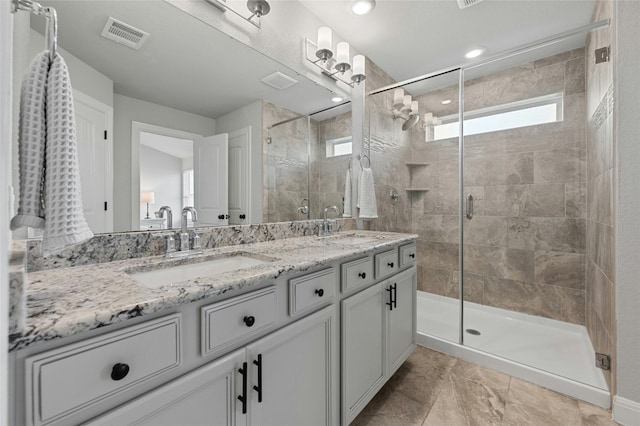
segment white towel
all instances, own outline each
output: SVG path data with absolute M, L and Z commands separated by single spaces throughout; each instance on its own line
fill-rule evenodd
M 44 257 L 52 254 L 70 245 L 79 243 L 94 236 L 84 218 L 83 211 L 77 151 L 77 142 L 72 91 L 68 70 L 63 58 L 57 53 L 47 72 L 42 71 L 43 56 L 47 57 L 49 52 L 43 52 L 36 57 L 25 82 L 27 98 L 43 100 L 38 106 L 45 112 L 33 112 L 21 117 L 21 128 L 30 128 L 34 137 L 30 139 L 20 138 L 20 144 L 26 146 L 20 149 L 21 207 L 23 198 L 27 197 L 30 201 L 44 199 L 44 212 L 41 206 L 37 216 L 43 223 L 38 222 L 31 216 L 33 212 L 20 211 L 12 221 L 12 227 L 33 226 L 29 222 L 44 228 L 42 248 Z M 44 159 L 29 157 L 44 151 Z M 40 121 L 44 113 L 44 121 L 29 122 L 34 115 Z M 23 186 L 23 176 L 28 176 Z M 36 107 L 35 101 L 28 108 Z M 44 175 L 44 185 L 40 184 Z M 43 96 L 36 92 L 45 92 Z M 25 219 L 18 219 L 22 215 Z M 21 106 L 21 115 L 24 110 Z
M 45 142 L 46 132 L 46 83 L 49 65 L 48 52 L 44 51 L 35 57 L 28 69 L 21 88 L 20 101 L 18 157 L 19 161 L 19 197 L 17 215 L 11 219 L 10 228 L 14 230 L 24 226 L 36 228 L 44 228 L 45 224 L 42 191 L 44 172 Z
M 344 204 L 344 208 L 343 217 L 349 218 L 352 217 L 351 211 L 352 209 L 352 187 L 351 168 L 349 167 L 346 172 L 345 185 Z
M 362 168 L 360 175 L 358 190 L 358 201 L 357 206 L 360 210 L 359 214 L 359 218 L 366 219 L 373 219 L 378 218 L 377 209 L 377 205 L 375 193 L 375 187 L 373 175 L 371 168 Z

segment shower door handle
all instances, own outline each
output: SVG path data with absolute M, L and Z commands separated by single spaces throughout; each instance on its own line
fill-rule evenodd
M 469 193 L 466 198 L 466 215 L 467 219 L 472 219 L 474 211 L 473 200 L 473 196 Z

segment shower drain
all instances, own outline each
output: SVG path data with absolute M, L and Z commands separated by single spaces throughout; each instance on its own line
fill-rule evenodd
M 466 329 L 465 331 L 470 334 L 478 336 L 478 335 L 482 335 L 481 334 L 478 330 L 472 329 Z

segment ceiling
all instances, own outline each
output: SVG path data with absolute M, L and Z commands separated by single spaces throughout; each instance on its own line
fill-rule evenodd
M 462 65 L 471 61 L 464 58 L 464 52 L 473 47 L 481 46 L 487 49 L 485 56 L 491 56 L 590 23 L 596 0 L 486 0 L 461 10 L 455 0 L 377 0 L 377 5 L 369 15 L 357 16 L 350 11 L 351 0 L 300 0 L 307 8 L 359 51 L 367 56 L 398 82 L 450 67 Z M 585 37 L 574 41 L 573 48 L 584 45 Z
M 265 99 L 296 112 L 307 114 L 334 106 L 331 91 L 311 81 L 287 67 L 246 46 L 164 1 L 43 0 L 42 4 L 55 6 L 58 12 L 60 45 L 114 81 L 114 92 L 209 117 L 216 118 L 259 99 Z M 454 0 L 378 0 L 376 7 L 370 15 L 356 16 L 350 10 L 351 0 L 271 0 L 272 13 L 293 1 L 299 1 L 356 49 L 367 56 L 398 82 L 445 68 L 466 63 L 462 53 L 471 47 L 480 46 L 486 47 L 488 56 L 590 23 L 595 0 L 485 0 L 461 11 Z M 100 36 L 104 24 L 110 15 L 152 34 L 139 52 L 117 44 Z M 297 84 L 280 92 L 259 81 L 276 70 L 298 80 Z M 31 25 L 42 33 L 44 19 L 33 16 Z M 573 45 L 555 46 L 564 49 L 574 48 L 584 44 L 584 37 L 572 41 Z

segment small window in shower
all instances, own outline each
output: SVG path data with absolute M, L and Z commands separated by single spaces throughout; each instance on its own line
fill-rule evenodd
M 352 154 L 352 139 L 351 135 L 346 137 L 339 138 L 328 140 L 326 142 L 326 158 L 347 155 Z
M 563 93 L 548 95 L 465 112 L 464 129 L 465 136 L 505 130 L 562 121 L 563 117 Z M 426 141 L 438 140 L 459 137 L 459 120 L 457 114 L 436 119 L 431 123 L 426 124 Z

